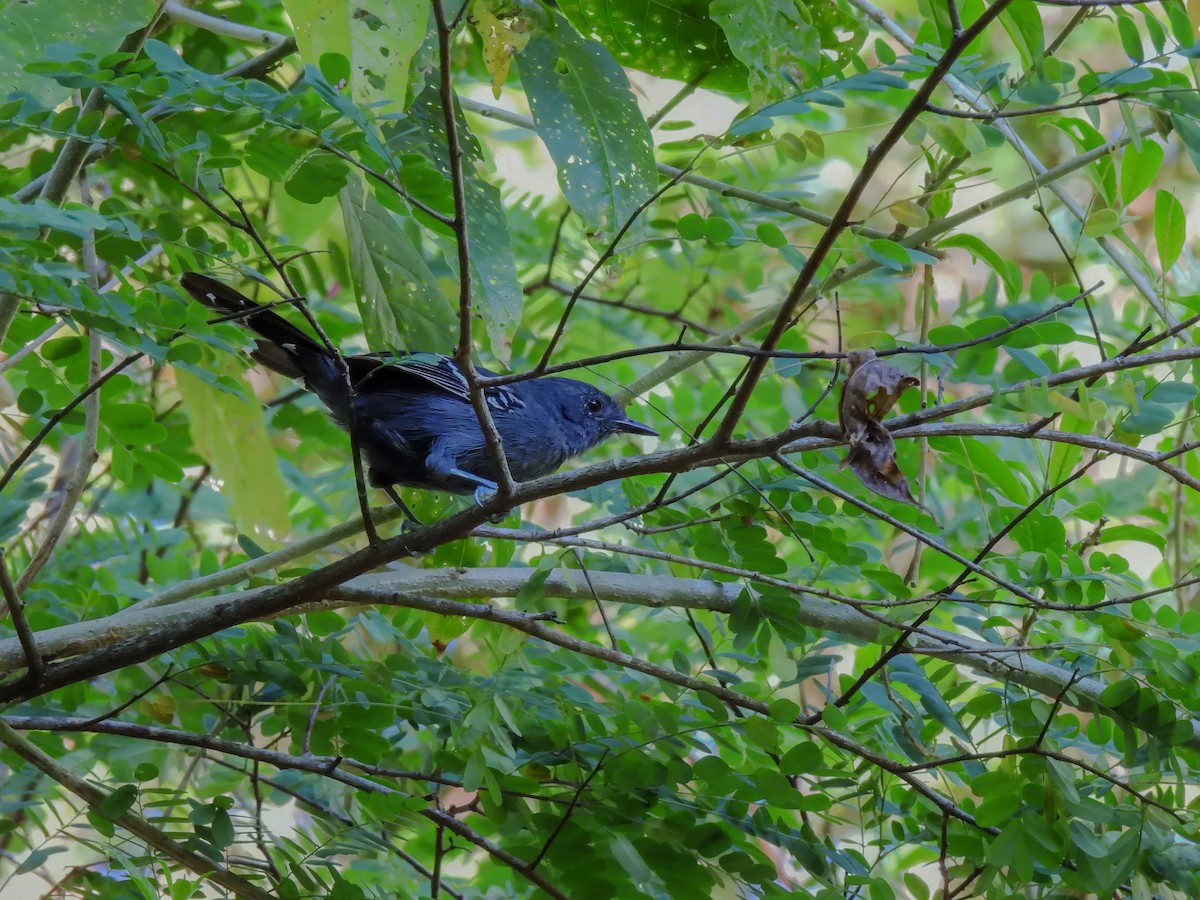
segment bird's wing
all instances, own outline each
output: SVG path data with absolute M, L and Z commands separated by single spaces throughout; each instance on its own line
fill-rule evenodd
M 416 377 L 446 393 L 469 403 L 470 397 L 469 384 L 453 359 L 443 355 L 429 352 L 402 355 L 384 352 L 347 357 L 354 370 L 362 366 L 363 376 L 369 371 L 373 373 L 372 377 L 379 377 L 385 371 Z M 523 408 L 526 404 L 515 392 L 505 386 L 486 388 L 485 398 L 490 410 L 500 412 Z M 355 360 L 362 360 L 356 367 Z

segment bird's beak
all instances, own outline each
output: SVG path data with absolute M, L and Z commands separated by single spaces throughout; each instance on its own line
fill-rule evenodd
M 658 437 L 659 433 L 654 429 L 646 425 L 631 419 L 626 418 L 619 421 L 614 424 L 614 430 L 620 433 L 624 433 L 654 437 Z

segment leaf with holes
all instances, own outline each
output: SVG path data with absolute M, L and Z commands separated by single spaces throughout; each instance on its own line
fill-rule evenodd
M 559 183 L 573 209 L 582 216 L 595 241 L 609 243 L 657 189 L 657 175 L 650 131 L 632 93 L 624 71 L 604 46 L 581 37 L 561 15 L 552 14 L 549 25 L 530 42 L 519 58 L 519 66 L 537 131 L 557 166 Z M 626 235 L 627 242 L 639 235 L 636 223 Z

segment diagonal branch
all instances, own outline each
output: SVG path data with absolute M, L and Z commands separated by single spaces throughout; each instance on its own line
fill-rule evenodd
M 793 314 L 815 281 L 819 269 L 825 262 L 836 241 L 851 223 L 853 213 L 859 199 L 879 167 L 922 111 L 936 89 L 947 76 L 957 60 L 1013 0 L 995 0 L 969 27 L 953 37 L 942 56 L 926 76 L 922 84 L 880 141 L 868 154 L 859 173 L 849 187 L 830 224 L 823 232 L 775 317 L 773 323 L 761 345 L 765 349 L 774 349 L 790 325 Z M 745 377 L 728 410 L 712 439 L 719 446 L 728 443 L 767 365 L 766 359 L 753 359 L 747 364 Z
M 211 859 L 184 847 L 139 816 L 127 812 L 111 819 L 117 824 L 154 849 L 197 875 L 230 891 L 234 896 L 248 900 L 272 900 L 276 895 L 244 879 Z M 102 791 L 61 764 L 27 740 L 0 718 L 0 741 L 14 753 L 55 781 L 70 793 L 78 797 L 100 816 L 108 818 L 103 809 L 103 804 L 107 797 Z

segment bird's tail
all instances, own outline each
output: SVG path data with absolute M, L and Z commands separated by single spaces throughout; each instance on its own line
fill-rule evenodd
M 260 338 L 250 356 L 259 363 L 287 377 L 303 379 L 306 386 L 319 396 L 337 419 L 344 418 L 348 392 L 337 354 L 270 309 L 251 300 L 227 285 L 202 274 L 190 272 L 183 275 L 180 282 L 185 291 L 203 305 L 219 312 L 253 331 Z

